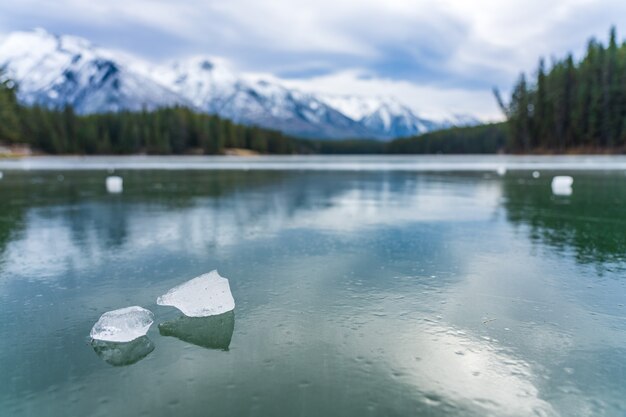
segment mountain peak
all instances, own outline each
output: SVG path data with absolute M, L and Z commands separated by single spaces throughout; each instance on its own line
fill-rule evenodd
M 67 105 L 73 106 L 78 113 L 90 113 L 114 111 L 125 109 L 138 110 L 176 104 L 189 105 L 188 101 L 123 64 L 125 60 L 110 51 L 94 47 L 92 43 L 80 37 L 52 34 L 42 29 L 11 33 L 0 45 L 0 66 L 6 66 L 9 77 L 17 81 L 20 86 L 18 97 L 27 104 L 38 104 L 53 108 L 61 108 Z

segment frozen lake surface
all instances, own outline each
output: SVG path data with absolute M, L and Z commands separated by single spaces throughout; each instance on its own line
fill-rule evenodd
M 361 157 L 179 158 L 175 157 L 41 158 L 0 162 L 0 327 L 0 416 L 313 416 L 624 416 L 626 405 L 626 159 L 619 157 Z M 156 305 L 156 298 L 181 283 L 215 269 L 228 279 L 237 308 L 221 315 L 188 318 L 175 308 Z M 89 330 L 104 312 L 137 305 L 154 312 L 154 324 L 144 336 L 129 343 L 90 343 Z M 554 175 L 573 176 L 572 194 L 554 195 L 550 185 Z M 109 194 L 104 184 L 112 169 L 123 179 L 123 192 Z

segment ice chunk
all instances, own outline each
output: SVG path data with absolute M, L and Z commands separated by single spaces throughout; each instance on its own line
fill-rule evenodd
M 91 344 L 96 354 L 107 363 L 114 366 L 125 366 L 133 364 L 144 358 L 154 350 L 155 346 L 153 342 L 146 336 L 142 336 L 129 342 L 114 342 L 98 340 L 93 340 Z
M 573 178 L 570 176 L 555 176 L 552 180 L 552 186 L 555 187 L 571 187 L 573 184 Z
M 499 166 L 496 171 L 499 176 L 504 176 L 506 174 L 507 170 L 505 166 Z
M 228 279 L 221 277 L 218 272 L 215 270 L 195 278 L 171 289 L 165 294 L 157 298 L 157 304 L 167 306 L 172 306 L 177 308 L 185 315 L 191 317 L 203 317 L 221 314 L 233 310 L 235 307 L 234 299 L 230 290 Z
M 133 306 L 107 312 L 103 314 L 93 327 L 90 333 L 91 338 L 97 340 L 115 342 L 128 342 L 145 335 L 154 321 L 153 313 L 139 306 Z
M 121 193 L 123 190 L 123 180 L 121 177 L 117 176 L 108 176 L 106 179 L 106 188 L 109 193 Z
M 230 311 L 223 314 L 206 317 L 192 317 L 182 316 L 174 320 L 158 324 L 159 331 L 162 336 L 171 336 L 195 345 L 211 349 L 228 350 L 233 335 L 235 318 L 234 311 Z
M 3 177 L 3 174 L 0 170 L 0 181 Z
M 533 171 L 532 176 L 532 177 L 536 179 L 540 178 L 540 172 L 538 171 Z
M 552 180 L 551 186 L 553 194 L 561 196 L 568 196 L 572 194 L 573 177 L 569 176 L 555 176 Z
M 567 196 L 571 195 L 573 191 L 572 192 L 573 178 L 570 176 L 555 176 L 552 180 L 551 187 L 554 195 L 563 196 Z

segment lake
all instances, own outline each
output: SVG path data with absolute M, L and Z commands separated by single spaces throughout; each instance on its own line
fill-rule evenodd
M 174 157 L 38 158 L 0 162 L 0 406 L 0 416 L 483 416 L 624 416 L 626 405 L 626 159 L 619 157 L 270 157 L 266 158 Z M 213 269 L 229 279 L 236 306 L 234 312 L 195 321 L 181 316 L 177 309 L 156 305 L 156 298 L 174 286 Z M 136 304 L 154 312 L 155 322 L 145 337 L 122 349 L 89 341 L 89 330 L 104 312 Z M 556 174 L 574 176 L 573 194 L 566 196 L 553 195 L 550 184 Z M 113 172 L 124 179 L 122 194 L 107 194 L 104 179 Z M 503 176 L 494 172 L 499 166 L 508 168 Z

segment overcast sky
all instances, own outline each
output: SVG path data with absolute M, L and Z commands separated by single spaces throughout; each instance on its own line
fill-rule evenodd
M 452 112 L 467 113 L 496 119 L 499 115 L 490 89 L 495 85 L 507 92 L 521 71 L 533 71 L 540 56 L 562 56 L 569 50 L 579 55 L 591 35 L 605 40 L 610 26 L 616 24 L 620 38 L 626 27 L 626 1 L 612 0 L 267 0 L 54 0 L 0 1 L 0 37 L 11 31 L 42 27 L 54 33 L 82 36 L 104 47 L 125 50 L 156 62 L 196 54 L 207 54 L 225 57 L 239 70 L 274 75 L 302 89 L 331 93 L 394 96 L 425 115 L 437 116 Z

